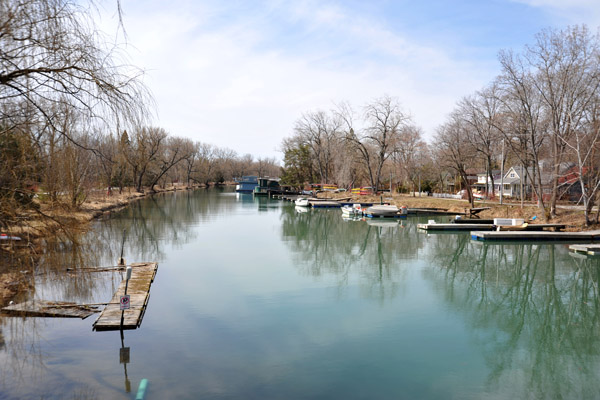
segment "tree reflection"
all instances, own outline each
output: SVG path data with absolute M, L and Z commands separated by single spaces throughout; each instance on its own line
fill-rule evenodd
M 104 302 L 110 298 L 123 278 L 123 272 L 100 270 L 104 267 L 115 266 L 121 253 L 123 229 L 127 235 L 124 254 L 128 263 L 143 261 L 162 261 L 166 255 L 162 252 L 166 245 L 182 245 L 193 240 L 195 236 L 193 226 L 208 221 L 236 206 L 236 197 L 219 190 L 202 190 L 193 192 L 180 192 L 155 196 L 135 202 L 124 209 L 93 223 L 89 232 L 73 235 L 69 240 L 49 238 L 43 245 L 43 249 L 39 254 L 23 256 L 4 254 L 0 264 L 0 277 L 5 271 L 18 272 L 30 286 L 30 290 L 23 292 L 16 302 L 36 299 L 70 301 L 81 303 Z M 19 387 L 29 391 L 31 382 L 47 373 L 46 356 L 43 350 L 45 320 L 40 318 L 17 318 L 0 316 L 0 366 L 0 394 L 6 387 L 16 391 L 19 398 Z M 95 397 L 86 387 L 73 396 Z
M 600 389 L 596 376 L 599 360 L 600 334 L 598 288 L 600 265 L 598 259 L 580 259 L 571 257 L 565 246 L 532 244 L 516 245 L 502 244 L 488 245 L 471 241 L 468 236 L 442 236 L 436 238 L 430 260 L 442 268 L 427 269 L 425 273 L 445 295 L 447 302 L 465 316 L 480 346 L 490 370 L 488 380 L 489 390 L 513 390 L 516 397 L 556 398 L 573 397 L 581 398 L 594 397 Z
M 336 277 L 339 290 L 343 290 L 351 284 L 350 279 L 354 276 L 360 277 L 358 282 L 362 295 L 381 301 L 394 298 L 405 281 L 404 277 L 408 266 L 403 260 L 414 260 L 423 243 L 416 233 L 416 224 L 395 220 L 344 220 L 339 209 L 323 210 L 314 210 L 304 213 L 296 212 L 293 207 L 282 207 L 282 236 L 294 254 L 294 263 L 303 274 L 318 277 L 331 274 Z

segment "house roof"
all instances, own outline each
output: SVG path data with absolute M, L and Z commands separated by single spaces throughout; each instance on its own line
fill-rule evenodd
M 501 183 L 505 185 L 513 184 L 518 183 L 520 182 L 520 178 L 516 177 L 514 178 L 504 178 L 502 182 L 499 181 L 501 180 L 495 181 L 499 184 Z
M 508 182 L 508 180 L 515 179 L 519 182 L 519 179 L 528 175 L 533 178 L 533 168 L 529 167 L 526 169 L 519 165 L 509 168 L 504 177 L 504 183 Z M 541 179 L 542 185 L 546 185 L 550 183 L 552 179 L 552 174 L 537 169 L 535 174 L 541 174 Z M 513 178 L 509 176 L 511 169 L 516 173 L 517 177 Z

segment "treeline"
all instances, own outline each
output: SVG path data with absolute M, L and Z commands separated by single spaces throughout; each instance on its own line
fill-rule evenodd
M 234 151 L 170 135 L 162 128 L 153 126 L 150 122 L 152 99 L 142 80 L 144 72 L 128 64 L 123 50 L 97 29 L 94 19 L 95 4 L 70 0 L 1 0 L 0 8 L 0 230 L 24 222 L 32 212 L 40 213 L 40 202 L 51 202 L 77 207 L 84 201 L 91 190 L 130 186 L 139 191 L 169 182 L 200 183 L 229 181 L 235 176 L 249 173 L 278 175 L 279 169 L 274 159 L 254 159 L 249 155 L 238 156 Z
M 440 129 L 433 144 L 442 162 L 464 177 L 466 168 L 473 165 L 475 159 L 489 171 L 502 165 L 502 153 L 512 158 L 512 164 L 521 166 L 531 192 L 531 197 L 550 217 L 555 215 L 557 201 L 570 186 L 575 186 L 585 210 L 587 223 L 598 222 L 598 213 L 592 218 L 592 207 L 597 204 L 600 185 L 599 109 L 600 103 L 600 36 L 593 34 L 584 26 L 574 26 L 564 30 L 550 29 L 540 32 L 532 45 L 526 46 L 522 52 L 500 51 L 499 56 L 501 72 L 491 83 L 479 91 L 462 99 Z
M 409 115 L 395 98 L 385 95 L 365 105 L 361 113 L 355 112 L 351 105 L 343 103 L 328 111 L 319 110 L 306 113 L 296 121 L 293 135 L 283 140 L 284 165 L 282 176 L 284 183 L 300 186 L 307 182 L 335 183 L 348 188 L 364 184 L 376 188 L 382 188 L 392 182 L 407 182 L 414 187 L 418 186 L 419 177 L 430 159 L 427 144 L 423 141 L 421 130 L 413 124 Z
M 284 176 L 291 184 L 311 181 L 334 182 L 347 187 L 368 183 L 373 187 L 382 188 L 382 182 L 394 182 L 400 187 L 422 188 L 429 191 L 440 191 L 463 186 L 473 204 L 471 188 L 473 171 L 486 171 L 492 192 L 496 190 L 498 172 L 516 166 L 522 171 L 523 199 L 535 201 L 549 219 L 555 215 L 557 202 L 566 191 L 574 190 L 585 210 L 587 224 L 598 223 L 598 213 L 592 215 L 592 208 L 598 205 L 598 192 L 600 188 L 600 95 L 600 37 L 585 26 L 575 26 L 564 29 L 546 29 L 536 35 L 535 42 L 519 52 L 504 50 L 499 53 L 500 74 L 482 89 L 461 99 L 447 119 L 437 130 L 434 140 L 429 145 L 423 141 L 420 129 L 414 126 L 395 100 L 387 96 L 366 105 L 358 118 L 354 118 L 350 106 L 342 105 L 329 112 L 318 111 L 306 113 L 297 121 L 293 136 L 283 141 L 285 168 Z M 355 121 L 363 123 L 358 128 Z

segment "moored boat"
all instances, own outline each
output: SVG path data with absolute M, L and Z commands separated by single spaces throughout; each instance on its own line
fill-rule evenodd
M 258 184 L 258 176 L 243 176 L 242 178 L 238 178 L 234 179 L 236 183 L 236 192 L 241 193 L 252 193 Z
M 375 205 L 367 208 L 364 212 L 365 215 L 370 218 L 399 218 L 401 215 L 400 210 L 397 206 L 393 205 Z
M 355 204 L 351 206 L 346 205 L 346 206 L 341 207 L 342 213 L 342 215 L 347 216 L 358 216 L 363 214 L 363 211 L 360 204 Z
M 529 223 L 524 223 L 520 225 L 498 225 L 496 228 L 497 231 L 520 231 L 527 230 L 528 224 Z
M 305 197 L 301 197 L 295 200 L 295 205 L 299 207 L 308 207 L 309 205 L 309 199 Z

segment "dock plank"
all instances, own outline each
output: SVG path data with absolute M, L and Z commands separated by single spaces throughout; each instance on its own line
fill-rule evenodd
M 137 264 L 132 264 L 132 275 L 129 281 L 127 294 L 130 295 L 130 309 L 122 311 L 120 309 L 120 297 L 124 294 L 125 290 L 126 280 L 124 279 L 120 284 L 112 299 L 95 322 L 92 329 L 99 331 L 112 330 L 117 330 L 121 329 L 121 318 L 123 315 L 123 325 L 122 329 L 135 329 L 140 326 L 149 299 L 150 287 L 155 277 L 158 267 L 158 263 L 139 263 Z
M 12 315 L 31 317 L 73 318 L 79 318 L 84 319 L 100 311 L 97 306 L 88 306 L 70 302 L 39 300 L 32 300 L 21 303 L 12 305 L 2 308 L 2 312 Z

